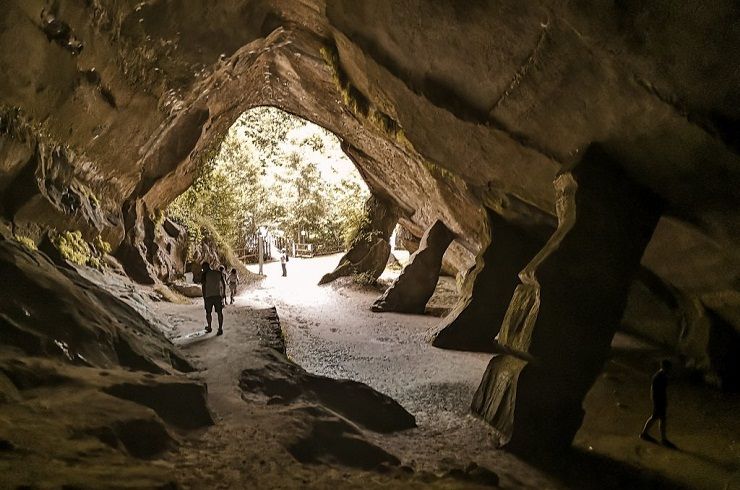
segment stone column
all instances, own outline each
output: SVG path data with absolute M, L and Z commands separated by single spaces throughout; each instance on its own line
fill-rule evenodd
M 495 338 L 513 295 L 514 290 L 519 283 L 518 274 L 542 247 L 544 240 L 524 232 L 521 228 L 510 223 L 495 212 L 488 210 L 488 218 L 491 242 L 477 257 L 475 266 L 467 273 L 460 299 L 454 309 L 442 321 L 439 329 L 432 338 L 432 343 L 435 347 L 460 350 L 483 352 L 493 352 Z
M 423 235 L 419 249 L 411 256 L 410 261 L 398 278 L 372 306 L 372 310 L 377 312 L 388 311 L 407 313 L 423 313 L 427 302 L 434 292 L 438 279 L 444 253 L 454 238 L 454 233 L 438 219 Z
M 603 367 L 625 306 L 629 288 L 660 215 L 660 207 L 653 195 L 629 179 L 621 169 L 596 148 L 590 148 L 578 166 L 556 178 L 558 228 L 544 247 L 519 274 L 521 283 L 516 289 L 497 338 L 501 350 L 491 360 L 473 400 L 472 411 L 493 425 L 502 436 L 501 443 L 522 454 L 555 450 L 569 446 L 582 422 L 582 401 Z
M 124 204 L 124 218 L 125 234 L 124 239 L 116 251 L 115 256 L 121 263 L 127 275 L 137 283 L 150 285 L 157 283 L 157 274 L 147 257 L 149 253 L 146 244 L 148 240 L 147 231 L 145 224 L 147 213 L 146 206 L 142 200 L 138 199 Z
M 319 285 L 326 284 L 340 277 L 356 274 L 369 274 L 374 281 L 381 275 L 386 266 L 391 250 L 389 239 L 398 220 L 398 209 L 389 202 L 375 195 L 371 195 L 365 204 L 365 223 L 359 231 L 357 236 L 353 241 L 350 248 L 340 260 L 335 270 L 324 275 L 319 282 Z

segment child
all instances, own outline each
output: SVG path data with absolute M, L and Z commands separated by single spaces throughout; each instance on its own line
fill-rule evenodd
M 236 294 L 237 290 L 237 286 L 240 282 L 238 274 L 236 268 L 232 268 L 228 276 L 228 282 L 230 290 L 230 304 L 234 304 L 234 298 Z
M 223 278 L 223 286 L 224 284 L 222 291 L 222 302 L 224 306 L 227 304 L 226 299 L 227 294 L 226 290 L 227 278 L 226 270 L 224 265 L 220 265 L 219 267 L 219 271 L 221 274 Z
M 657 419 L 659 425 L 661 437 L 661 444 L 670 448 L 675 448 L 676 446 L 666 438 L 666 432 L 667 396 L 668 376 L 672 367 L 670 360 L 662 360 L 660 364 L 660 368 L 655 374 L 652 379 L 651 388 L 651 397 L 653 405 L 653 411 L 651 416 L 646 422 L 644 427 L 640 435 L 641 439 L 652 442 L 658 442 L 648 432 Z

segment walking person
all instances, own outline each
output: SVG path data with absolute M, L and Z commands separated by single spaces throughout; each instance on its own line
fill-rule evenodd
M 220 265 L 219 267 L 219 271 L 223 277 L 224 285 L 228 284 L 226 269 L 224 265 Z M 223 292 L 222 299 L 223 297 L 223 304 L 225 307 L 227 303 L 226 299 L 227 295 L 226 287 L 224 287 Z
M 661 444 L 669 448 L 676 448 L 675 444 L 668 440 L 666 435 L 667 413 L 667 390 L 670 370 L 672 366 L 670 360 L 662 360 L 660 364 L 660 368 L 655 374 L 652 379 L 651 388 L 651 396 L 653 407 L 652 415 L 648 418 L 640 435 L 641 439 L 651 442 L 658 442 L 648 433 L 656 421 L 659 421 L 659 426 L 661 438 Z
M 236 268 L 232 268 L 228 276 L 227 282 L 229 286 L 230 292 L 230 304 L 234 304 L 234 298 L 237 292 L 237 285 L 241 282 Z
M 225 295 L 226 286 L 223 274 L 217 270 L 212 270 L 208 262 L 202 263 L 202 273 L 201 278 L 202 292 L 206 314 L 207 325 L 205 329 L 206 333 L 212 332 L 212 310 L 215 309 L 218 317 L 218 328 L 217 335 L 223 335 L 223 299 Z
M 283 277 L 287 277 L 287 267 L 288 257 L 285 249 L 282 249 L 281 252 L 280 259 L 282 270 L 282 275 Z

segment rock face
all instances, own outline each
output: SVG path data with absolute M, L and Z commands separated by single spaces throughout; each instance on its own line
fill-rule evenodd
M 12 240 L 0 238 L 0 266 L 4 278 L 19 294 L 15 295 L 5 294 L 0 300 L 3 327 L 0 331 L 0 344 L 5 348 L 18 348 L 27 355 L 48 357 L 70 362 L 101 367 L 120 366 L 157 373 L 163 373 L 186 364 L 175 351 L 174 347 L 133 308 L 104 290 L 72 269 L 59 269 L 44 255 L 25 248 Z
M 261 355 L 265 360 L 265 364 L 260 368 L 242 370 L 239 382 L 240 388 L 246 393 L 257 393 L 268 398 L 270 404 L 289 404 L 297 400 L 323 406 L 362 427 L 375 432 L 388 433 L 417 427 L 414 417 L 390 397 L 376 391 L 362 383 L 350 380 L 339 380 L 311 374 L 286 359 L 284 354 L 266 348 Z
M 0 294 L 0 431 L 8 447 L 0 461 L 3 484 L 13 488 L 33 485 L 54 486 L 105 487 L 116 481 L 150 489 L 173 484 L 171 472 L 145 463 L 177 445 L 176 432 L 209 426 L 214 422 L 206 405 L 205 387 L 183 375 L 195 370 L 153 324 L 134 306 L 136 299 L 112 294 L 72 267 L 57 267 L 44 255 L 12 240 L 0 236 L 0 270 L 3 278 L 18 294 Z M 75 459 L 75 470 L 70 472 L 66 462 Z
M 685 367 L 702 375 L 707 382 L 727 391 L 737 391 L 740 387 L 740 359 L 735 354 L 740 348 L 740 326 L 737 321 L 740 304 L 740 293 L 729 291 L 717 293 L 684 292 L 668 284 L 651 271 L 643 269 L 631 287 L 626 309 L 621 324 L 624 330 L 650 340 L 666 348 L 684 362 Z
M 455 236 L 444 223 L 438 220 L 427 230 L 422 238 L 419 249 L 411 256 L 409 262 L 399 276 L 378 300 L 372 305 L 372 310 L 377 312 L 390 311 L 409 313 L 422 313 L 437 284 L 444 254 Z
M 491 242 L 477 257 L 475 266 L 467 272 L 463 286 L 460 300 L 452 312 L 445 317 L 439 330 L 432 335 L 432 344 L 436 347 L 461 350 L 485 352 L 494 352 L 494 340 L 508 307 L 515 288 L 519 283 L 518 274 L 542 247 L 543 241 L 531 233 L 526 233 L 522 228 L 512 225 L 492 211 L 489 215 Z
M 270 104 L 310 120 L 336 133 L 371 189 L 398 210 L 398 222 L 417 238 L 439 218 L 456 234 L 446 256 L 459 272 L 469 269 L 490 241 L 487 208 L 523 229 L 550 224 L 556 211 L 552 181 L 559 171 L 577 162 L 594 141 L 634 182 L 654 193 L 664 204 L 664 214 L 642 263 L 680 291 L 703 296 L 737 292 L 740 266 L 740 130 L 740 75 L 729 56 L 740 48 L 739 3 L 724 0 L 702 9 L 690 2 L 526 2 L 462 2 L 318 0 L 242 0 L 171 2 L 91 2 L 84 0 L 59 0 L 46 7 L 37 2 L 3 2 L 0 20 L 0 216 L 12 223 L 13 233 L 37 241 L 49 229 L 81 231 L 87 241 L 100 237 L 110 243 L 132 277 L 145 283 L 170 273 L 145 223 L 194 181 L 199 166 L 243 110 Z M 380 242 L 349 262 L 353 264 L 370 254 L 372 265 L 388 257 Z M 724 307 L 718 316 L 737 332 L 737 309 Z
M 473 410 L 494 426 L 502 436 L 502 443 L 524 453 L 568 447 L 583 419 L 582 401 L 601 370 L 626 303 L 629 287 L 639 266 L 639 260 L 660 216 L 660 205 L 652 194 L 634 183 L 597 148 L 589 149 L 580 164 L 570 172 L 561 174 L 555 181 L 559 227 L 545 246 L 520 273 L 522 283 L 517 287 L 497 338 L 504 353 L 493 355 L 473 401 Z
M 387 264 L 391 249 L 389 240 L 398 219 L 398 212 L 393 205 L 383 199 L 372 195 L 365 204 L 365 220 L 357 235 L 346 254 L 342 257 L 334 271 L 326 274 L 320 279 L 319 284 L 325 284 L 331 282 L 340 277 L 356 274 L 366 274 L 373 282 L 381 275 Z

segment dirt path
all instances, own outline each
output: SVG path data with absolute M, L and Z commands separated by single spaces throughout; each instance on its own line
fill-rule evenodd
M 195 440 L 189 439 L 176 457 L 176 466 L 183 469 L 183 485 L 200 489 L 205 482 L 212 488 L 244 485 L 291 488 L 348 487 L 388 486 L 460 488 L 460 482 L 434 479 L 453 468 L 463 468 L 473 461 L 498 473 L 503 488 L 685 488 L 724 489 L 738 469 L 738 400 L 688 382 L 675 382 L 671 391 L 676 408 L 670 434 L 683 450 L 672 451 L 637 440 L 636 435 L 649 408 L 645 395 L 653 363 L 662 353 L 620 334 L 616 337 L 614 355 L 584 403 L 587 415 L 571 455 L 557 455 L 542 471 L 497 448 L 489 426 L 469 414 L 469 404 L 490 356 L 431 348 L 425 333 L 440 320 L 429 316 L 372 313 L 368 308 L 380 292 L 349 284 L 316 286 L 319 277 L 337 263 L 338 255 L 312 259 L 290 259 L 288 277 L 282 277 L 278 263 L 264 265 L 265 279 L 240 293 L 235 305 L 227 307 L 224 337 L 190 335 L 203 330 L 203 311 L 199 302 L 188 306 L 161 304 L 157 307 L 181 337 L 175 341 L 205 370 L 199 375 L 208 383 L 210 403 L 216 414 L 217 424 Z M 238 383 L 239 373 L 252 363 L 260 322 L 268 321 L 266 310 L 276 306 L 290 358 L 311 373 L 360 381 L 395 399 L 416 418 L 418 428 L 392 434 L 363 433 L 367 440 L 397 457 L 417 475 L 410 480 L 399 480 L 398 476 L 361 473 L 334 465 L 321 467 L 298 464 L 277 441 L 292 419 L 288 410 L 243 399 Z
M 278 424 L 285 424 L 285 412 L 273 406 L 262 406 L 244 400 L 238 385 L 239 373 L 251 365 L 257 338 L 256 331 L 273 305 L 277 308 L 291 359 L 311 373 L 360 381 L 393 398 L 416 417 L 418 428 L 394 434 L 363 433 L 366 438 L 398 458 L 422 480 L 396 481 L 399 486 L 451 486 L 448 480 L 435 481 L 434 477 L 455 468 L 464 468 L 472 462 L 491 469 L 499 475 L 503 488 L 563 488 L 539 471 L 509 454 L 496 450 L 488 426 L 468 414 L 469 401 L 488 360 L 487 355 L 444 351 L 432 348 L 425 340 L 425 331 L 439 319 L 431 317 L 371 313 L 367 307 L 377 294 L 345 288 L 315 286 L 320 275 L 334 266 L 338 255 L 310 260 L 292 259 L 289 264 L 289 277 L 281 278 L 279 264 L 266 264 L 266 279 L 240 294 L 235 305 L 225 308 L 225 336 L 201 335 L 204 324 L 202 306 L 197 302 L 186 306 L 161 303 L 156 308 L 178 332 L 175 341 L 203 371 L 199 375 L 208 385 L 210 402 L 218 423 L 198 438 L 186 441 L 183 449 L 173 457 L 188 476 L 181 481 L 185 486 L 198 487 L 206 483 L 215 488 L 227 488 L 228 484 L 275 485 L 278 480 L 281 487 L 332 486 L 338 478 L 344 486 L 367 487 L 367 476 L 358 476 L 339 467 L 323 468 L 295 464 L 275 440 Z M 232 455 L 253 454 L 257 447 L 265 464 L 251 465 Z M 395 480 L 377 475 L 382 487 Z M 223 474 L 230 475 L 225 485 L 219 480 Z M 255 472 L 261 475 L 255 482 L 251 475 Z M 451 488 L 462 487 L 457 481 Z
M 418 429 L 396 435 L 385 435 L 375 442 L 407 461 L 413 461 L 417 468 L 434 471 L 446 466 L 464 465 L 472 461 L 486 466 L 499 473 L 504 484 L 511 487 L 556 488 L 555 484 L 510 454 L 498 450 L 489 426 L 469 414 L 469 405 L 491 355 L 435 349 L 426 340 L 427 331 L 441 320 L 431 316 L 371 312 L 369 307 L 380 293 L 368 288 L 353 287 L 342 280 L 343 285 L 316 286 L 320 277 L 336 266 L 341 254 L 310 259 L 291 259 L 288 265 L 288 277 L 282 277 L 278 262 L 264 265 L 265 280 L 257 288 L 244 294 L 244 302 L 256 306 L 276 305 L 279 313 L 289 356 L 310 372 L 334 378 L 346 378 L 363 382 L 396 400 L 417 418 Z M 394 274 L 387 271 L 381 279 L 390 279 Z M 257 266 L 249 266 L 254 273 Z

